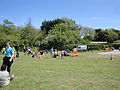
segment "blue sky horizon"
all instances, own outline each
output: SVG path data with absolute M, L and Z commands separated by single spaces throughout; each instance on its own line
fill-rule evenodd
M 28 19 L 31 18 L 32 20 L 32 25 L 37 28 L 40 28 L 41 24 L 44 20 L 53 20 L 59 18 L 66 17 L 75 21 L 76 23 L 81 25 L 84 26 L 92 28 L 104 28 L 102 29 L 110 28 L 114 28 L 120 30 L 120 9 L 119 11 L 120 5 L 120 0 L 0 0 L 0 25 L 4 19 L 7 19 L 11 21 L 17 26 L 24 26 Z

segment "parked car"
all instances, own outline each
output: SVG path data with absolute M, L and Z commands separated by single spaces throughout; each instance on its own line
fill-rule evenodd
M 88 50 L 87 45 L 80 45 L 76 48 L 74 48 L 81 51 L 85 51 Z

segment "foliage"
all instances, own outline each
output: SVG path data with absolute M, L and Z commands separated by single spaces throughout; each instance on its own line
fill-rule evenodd
M 4 21 L 3 19 L 3 23 L 4 24 L 0 25 L 1 26 L 0 29 L 1 27 L 1 32 L 3 32 L 7 35 L 13 34 L 12 33 L 15 29 L 15 28 L 14 24 L 10 21 L 6 19 Z
M 31 21 L 29 18 L 28 22 L 27 22 L 25 27 L 15 27 L 13 23 L 11 21 L 5 20 L 3 21 L 4 23 L 0 25 L 0 45 L 3 46 L 5 42 L 11 41 L 10 42 L 15 46 L 19 45 L 21 46 L 25 46 L 23 45 L 27 46 L 31 46 L 31 47 L 37 43 L 35 42 L 41 41 L 43 37 L 43 36 L 42 32 L 39 31 L 32 26 Z
M 112 46 L 113 47 L 116 49 L 119 49 L 120 47 L 120 43 L 113 43 Z
M 87 44 L 89 50 L 105 50 L 105 48 L 111 48 L 112 46 L 108 44 Z
M 49 30 L 51 30 L 54 25 L 59 24 L 64 22 L 62 20 L 58 18 L 59 19 L 56 19 L 52 21 L 46 21 L 46 20 L 43 22 L 42 23 L 41 30 L 46 34 L 48 34 Z
M 19 40 L 18 42 L 19 38 L 19 37 L 16 31 L 14 30 L 16 29 L 14 25 L 11 21 L 7 20 L 3 20 L 3 24 L 0 25 L 0 45 L 4 45 L 5 42 L 10 41 L 12 44 L 13 42 L 13 46 L 14 45 L 18 44 Z
M 26 46 L 31 47 L 36 46 L 40 48 L 41 49 L 49 49 L 53 46 L 54 48 L 61 49 L 72 49 L 77 46 L 83 44 L 89 44 L 91 40 L 96 41 L 105 41 L 109 43 L 111 43 L 116 40 L 120 39 L 120 31 L 118 30 L 112 29 L 114 28 L 108 29 L 95 29 L 95 30 L 91 28 L 86 27 L 76 24 L 77 23 L 73 20 L 68 18 L 56 18 L 58 19 L 47 21 L 43 21 L 41 26 L 41 30 L 34 27 L 33 27 L 31 19 L 28 19 L 28 20 L 24 27 L 19 27 L 15 26 L 13 22 L 9 20 L 5 19 L 1 25 L 0 23 L 0 46 L 2 47 L 5 43 L 6 42 L 10 41 L 14 46 L 20 45 L 21 46 Z M 91 46 L 97 49 L 100 49 L 105 47 L 104 45 L 96 46 L 98 45 L 93 45 Z
M 79 30 L 78 26 L 74 20 L 67 18 L 62 18 L 60 19 L 64 22 L 62 23 L 65 24 L 68 28 L 70 30 L 77 30 L 75 31 Z
M 94 40 L 97 41 L 106 41 L 110 43 L 111 43 L 116 40 L 120 38 L 119 37 L 117 33 L 118 32 L 113 31 L 115 30 L 109 29 L 105 29 L 107 30 L 101 29 L 97 29 L 95 30 L 96 32 Z
M 46 34 L 48 34 L 48 33 L 55 25 L 60 24 L 65 24 L 69 30 L 79 30 L 79 29 L 76 23 L 74 23 L 76 22 L 72 20 L 67 18 L 60 18 L 50 21 L 46 21 L 42 22 L 41 30 Z
M 63 49 L 67 49 L 68 47 L 67 46 L 71 44 L 79 44 L 81 39 L 80 38 L 80 34 L 75 31 L 69 30 L 68 29 L 67 25 L 63 24 L 58 24 L 54 26 L 49 32 L 48 36 L 49 36 L 53 35 L 54 37 L 55 38 L 51 37 L 54 39 L 48 41 L 48 43 L 51 47 L 51 44 L 54 48 Z
M 116 40 L 120 38 L 119 37 L 117 33 L 113 30 L 112 29 L 108 29 L 107 32 L 108 36 L 107 37 L 107 41 L 111 43 Z

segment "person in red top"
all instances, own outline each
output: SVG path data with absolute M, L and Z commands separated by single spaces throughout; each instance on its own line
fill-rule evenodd
M 77 56 L 78 54 L 78 53 L 77 49 L 74 49 L 73 52 L 73 56 Z

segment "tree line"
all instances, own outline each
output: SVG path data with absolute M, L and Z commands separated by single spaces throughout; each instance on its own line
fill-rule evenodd
M 109 43 L 111 43 L 116 40 L 120 39 L 120 31 L 115 29 L 94 29 L 82 26 L 83 25 L 75 24 L 77 23 L 73 20 L 68 18 L 56 18 L 58 19 L 47 21 L 43 21 L 41 27 L 40 25 L 40 29 L 36 29 L 32 24 L 31 19 L 28 20 L 24 27 L 20 26 L 15 26 L 13 22 L 6 19 L 0 24 L 0 46 L 4 46 L 5 42 L 6 42 L 10 41 L 13 45 L 14 46 L 18 46 L 16 45 L 23 46 L 28 46 L 32 47 L 34 46 L 39 47 L 42 49 L 49 49 L 52 47 L 60 49 L 72 49 L 72 48 L 77 46 L 81 44 L 86 44 L 90 42 L 91 41 L 105 41 Z

